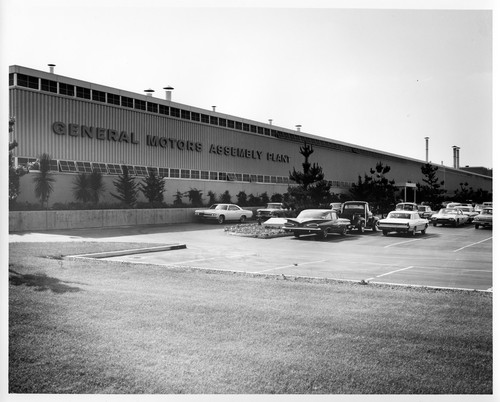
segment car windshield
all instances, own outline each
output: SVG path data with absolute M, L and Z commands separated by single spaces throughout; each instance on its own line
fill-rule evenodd
M 492 211 L 494 210 L 488 208 L 484 208 L 481 212 L 481 215 L 492 215 Z
M 305 210 L 301 212 L 300 213 L 297 218 L 300 219 L 308 218 L 309 219 L 313 218 L 316 219 L 329 219 L 330 217 L 330 211 L 327 211 Z
M 457 210 L 448 208 L 445 208 L 440 210 L 440 214 L 457 214 L 458 212 Z
M 344 209 L 359 209 L 364 210 L 364 204 L 344 204 Z
M 406 210 L 410 211 L 414 209 L 414 205 L 412 204 L 397 204 L 396 206 L 396 210 Z
M 389 213 L 389 214 L 388 218 L 403 219 L 410 219 L 411 215 L 411 214 L 408 213 L 394 212 Z
M 281 208 L 281 204 L 267 204 L 267 209 L 279 209 Z
M 418 209 L 418 211 L 423 212 L 427 211 L 426 210 L 426 207 L 424 206 L 419 206 Z

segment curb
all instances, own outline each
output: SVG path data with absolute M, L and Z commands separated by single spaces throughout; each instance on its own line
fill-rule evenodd
M 138 249 L 134 249 L 115 251 L 95 253 L 79 255 L 67 256 L 74 258 L 107 258 L 111 257 L 128 255 L 133 254 L 138 254 L 154 252 L 182 249 L 186 249 L 186 244 L 181 244 L 173 244 L 155 247 L 142 248 Z

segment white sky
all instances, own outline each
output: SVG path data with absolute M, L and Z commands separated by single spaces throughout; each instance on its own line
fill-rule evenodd
M 429 159 L 433 162 L 453 166 L 452 145 L 460 146 L 460 165 L 493 167 L 492 152 L 492 2 L 422 1 L 412 3 L 431 7 L 410 10 L 407 1 L 388 2 L 280 1 L 251 2 L 239 1 L 81 0 L 0 0 L 2 71 L 12 64 L 48 71 L 47 63 L 56 63 L 55 73 L 142 94 L 147 87 L 155 90 L 155 97 L 164 98 L 163 86 L 174 86 L 173 101 L 208 109 L 216 105 L 217 111 L 266 123 L 273 118 L 273 125 L 293 129 L 300 123 L 304 132 L 419 159 L 425 160 L 425 136 L 429 137 Z

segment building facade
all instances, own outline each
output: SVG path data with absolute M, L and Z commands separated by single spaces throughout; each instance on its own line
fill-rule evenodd
M 103 173 L 107 191 L 102 200 L 112 202 L 113 182 L 126 166 L 139 181 L 151 171 L 164 178 L 166 185 L 165 202 L 172 203 L 175 193 L 196 189 L 201 191 L 205 201 L 208 190 L 219 195 L 228 190 L 234 201 L 240 191 L 257 196 L 265 192 L 270 196 L 275 193 L 285 194 L 289 185 L 289 174 L 294 168 L 301 171 L 303 159 L 299 149 L 305 143 L 312 145 L 314 152 L 309 159 L 323 168 L 325 179 L 331 182 L 333 193 L 346 193 L 349 187 L 379 162 L 391 167 L 389 177 L 399 183 L 422 182 L 421 166 L 426 162 L 366 148 L 268 124 L 174 102 L 167 87 L 165 99 L 153 97 L 150 91 L 142 95 L 54 74 L 52 66 L 50 73 L 19 66 L 11 66 L 9 72 L 9 115 L 16 118 L 11 140 L 16 140 L 19 146 L 14 149 L 17 164 L 21 165 L 33 162 L 42 153 L 48 153 L 52 160 L 51 164 L 56 182 L 49 203 L 74 201 L 71 190 L 76 173 L 97 170 Z M 464 182 L 475 189 L 492 190 L 492 177 L 438 164 L 438 174 L 450 194 Z M 21 177 L 21 193 L 17 201 L 35 202 L 31 174 Z

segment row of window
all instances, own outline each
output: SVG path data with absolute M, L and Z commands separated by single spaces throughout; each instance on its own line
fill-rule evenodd
M 50 169 L 54 171 L 70 173 L 89 173 L 96 171 L 103 174 L 118 175 L 122 174 L 125 166 L 128 170 L 129 174 L 133 176 L 146 176 L 152 173 L 160 177 L 167 178 L 199 179 L 204 180 L 239 181 L 265 183 L 289 183 L 289 178 L 281 176 L 260 175 L 243 173 L 238 173 L 220 172 L 200 170 L 156 167 L 149 167 L 133 165 L 125 165 L 106 163 L 89 162 L 62 160 L 50 160 Z M 36 158 L 31 158 L 17 157 L 17 165 L 24 166 L 32 165 L 32 169 L 36 170 Z
M 123 173 L 123 168 L 126 167 L 130 175 L 135 176 L 147 176 L 151 173 L 163 178 L 199 179 L 204 180 L 237 181 L 263 183 L 288 184 L 292 182 L 288 177 L 242 173 L 234 173 L 186 169 L 155 167 L 149 167 L 133 165 L 125 165 L 106 163 L 76 161 L 62 160 L 50 160 L 50 170 L 54 171 L 70 173 L 89 173 L 96 171 L 104 174 L 115 175 L 119 175 Z M 31 169 L 37 170 L 36 163 L 37 159 L 33 158 L 17 157 L 17 165 L 26 167 L 31 166 Z M 349 188 L 352 183 L 345 181 L 329 181 L 329 184 L 338 188 Z
M 353 153 L 364 154 L 379 157 L 377 153 L 359 149 L 318 139 L 307 138 L 297 134 L 272 129 L 201 113 L 186 110 L 151 102 L 73 85 L 49 80 L 23 74 L 17 73 L 17 85 L 24 87 L 71 96 L 124 107 L 132 109 L 141 110 L 217 126 L 270 136 L 281 139 L 302 143 L 306 142 L 312 145 Z M 9 76 L 9 86 L 14 85 L 14 75 L 12 72 Z

